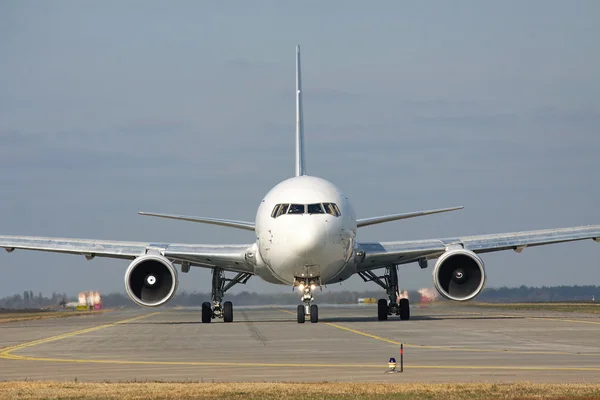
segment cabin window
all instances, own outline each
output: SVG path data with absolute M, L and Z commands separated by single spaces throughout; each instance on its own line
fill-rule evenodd
M 288 209 L 288 214 L 304 214 L 305 212 L 305 205 L 299 204 L 291 204 L 289 210 Z
M 323 214 L 324 212 L 322 205 L 317 203 L 318 204 L 310 204 L 307 206 L 307 210 L 308 214 Z

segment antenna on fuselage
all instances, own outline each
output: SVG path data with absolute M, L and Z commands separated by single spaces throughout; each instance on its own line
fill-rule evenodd
M 296 63 L 296 176 L 306 175 L 304 157 L 304 145 L 303 122 L 302 94 L 301 81 L 300 58 L 300 46 L 297 44 Z

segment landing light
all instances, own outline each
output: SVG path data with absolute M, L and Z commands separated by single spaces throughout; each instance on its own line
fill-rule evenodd
M 316 285 L 313 284 L 310 286 L 311 290 L 315 290 L 316 289 Z
M 304 285 L 302 284 L 301 283 L 298 287 L 300 291 L 303 291 L 304 289 Z

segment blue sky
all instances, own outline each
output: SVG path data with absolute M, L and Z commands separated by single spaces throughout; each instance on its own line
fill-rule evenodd
M 600 193 L 595 171 L 600 143 L 600 55 L 597 44 L 600 4 L 594 1 L 416 2 L 384 1 L 373 3 L 354 1 L 158 2 L 154 1 L 54 2 L 8 1 L 0 3 L 0 186 L 1 234 L 206 243 L 249 243 L 252 233 L 225 228 L 137 216 L 139 210 L 252 220 L 264 193 L 294 172 L 294 62 L 296 43 L 302 47 L 307 172 L 331 180 L 348 194 L 360 217 L 459 205 L 466 209 L 457 212 L 363 228 L 358 238 L 365 241 L 439 237 L 600 223 L 597 203 Z M 30 252 L 0 253 L 4 277 L 0 282 L 0 296 L 30 290 L 75 292 L 81 290 L 122 291 L 126 262 Z M 599 247 L 590 241 L 485 255 L 489 286 L 600 284 Z M 403 288 L 432 287 L 431 272 L 411 265 L 399 269 Z M 209 273 L 196 269 L 181 278 L 181 289 L 209 291 Z M 254 278 L 237 290 L 289 291 Z M 377 288 L 356 278 L 327 290 Z

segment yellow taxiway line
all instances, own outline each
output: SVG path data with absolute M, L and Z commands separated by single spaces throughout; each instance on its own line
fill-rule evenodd
M 516 354 L 543 355 L 563 355 L 586 356 L 600 356 L 600 353 L 585 353 L 573 352 L 551 351 L 539 351 L 488 349 L 479 348 L 459 347 L 432 345 L 423 345 L 415 344 L 393 340 L 382 337 L 344 326 L 328 322 L 324 322 L 323 324 L 342 330 L 366 337 L 391 344 L 400 346 L 402 343 L 404 347 L 423 349 L 446 351 L 468 352 L 491 353 Z M 589 322 L 587 321 L 556 319 L 550 319 L 553 320 L 567 322 Z M 281 309 L 280 311 L 291 314 L 297 314 L 288 310 Z M 590 323 L 599 324 L 600 322 L 596 322 L 589 321 Z
M 0 349 L 0 358 L 7 358 L 22 357 L 10 354 L 14 351 L 47 343 L 95 331 L 139 320 L 162 313 L 160 311 L 152 313 L 114 322 L 71 332 L 50 337 L 7 347 Z
M 451 310 L 451 312 L 458 315 L 467 316 L 471 315 L 474 316 L 491 316 L 508 318 L 521 319 L 535 319 L 551 321 L 563 322 L 574 323 L 587 324 L 600 325 L 600 321 L 579 320 L 575 319 L 561 318 L 551 317 L 537 316 L 511 315 L 496 313 L 464 312 Z M 524 311 L 529 311 L 528 309 Z
M 205 367 L 248 367 L 293 368 L 336 368 L 385 369 L 387 364 L 363 364 L 357 363 L 349 364 L 305 363 L 274 363 L 228 362 L 172 361 L 151 361 L 129 360 L 110 360 L 88 359 L 66 359 L 9 355 L 6 357 L 0 357 L 13 360 L 54 362 L 59 363 L 74 363 L 97 364 L 124 365 L 178 366 Z M 461 370 L 481 369 L 484 370 L 516 370 L 539 371 L 600 371 L 600 367 L 555 367 L 533 366 L 506 366 L 484 365 L 423 365 L 405 364 L 404 368 L 417 369 L 438 369 Z

